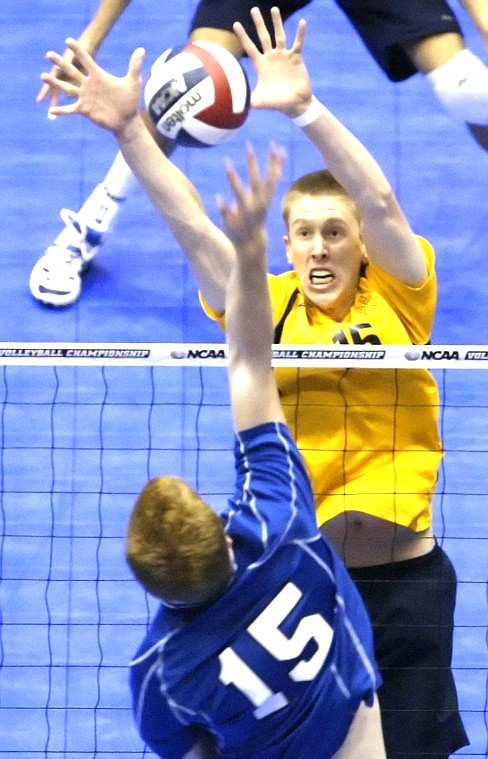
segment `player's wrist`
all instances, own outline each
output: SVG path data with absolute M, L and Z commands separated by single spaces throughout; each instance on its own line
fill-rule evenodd
M 130 116 L 121 119 L 118 123 L 113 126 L 112 131 L 120 143 L 128 144 L 139 138 L 141 134 L 144 134 L 147 130 L 140 112 L 137 112 Z
M 237 252 L 249 259 L 264 259 L 266 254 L 268 238 L 266 230 L 263 225 L 258 225 L 256 228 L 247 230 L 245 234 L 241 234 L 234 238 L 230 235 L 232 241 Z
M 309 102 L 301 112 L 291 117 L 294 124 L 302 128 L 307 126 L 316 120 L 320 116 L 323 111 L 323 106 L 315 96 L 312 96 Z

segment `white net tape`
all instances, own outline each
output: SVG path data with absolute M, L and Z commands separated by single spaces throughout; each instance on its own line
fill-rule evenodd
M 1 342 L 0 347 L 0 365 L 54 365 L 81 366 L 85 365 L 166 366 L 222 366 L 227 364 L 227 345 L 220 343 L 50 343 L 13 343 Z M 366 346 L 274 345 L 273 350 L 273 365 L 295 367 L 352 367 L 360 365 L 371 368 L 478 368 L 488 367 L 488 345 L 396 345 Z

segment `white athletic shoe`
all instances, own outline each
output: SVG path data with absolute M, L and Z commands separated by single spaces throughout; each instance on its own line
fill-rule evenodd
M 60 307 L 72 304 L 79 298 L 81 291 L 81 276 L 98 252 L 118 210 L 119 202 L 108 195 L 104 187 L 99 185 L 78 213 L 65 209 L 61 209 L 60 216 L 66 226 L 33 267 L 29 283 L 31 293 L 37 300 L 46 305 Z

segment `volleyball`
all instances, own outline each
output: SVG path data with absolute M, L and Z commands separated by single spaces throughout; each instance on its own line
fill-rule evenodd
M 250 88 L 246 73 L 237 59 L 223 47 L 214 43 L 201 41 L 166 50 L 154 63 L 144 93 L 145 104 L 151 119 L 160 133 L 179 144 L 194 147 L 209 147 L 220 144 L 231 137 L 245 121 L 250 108 Z

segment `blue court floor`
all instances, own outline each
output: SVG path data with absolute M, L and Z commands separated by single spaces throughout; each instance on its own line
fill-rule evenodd
M 193 482 L 219 509 L 231 485 L 221 474 L 231 462 L 225 372 L 215 369 L 0 367 L 1 409 L 1 502 L 0 759 L 148 757 L 132 724 L 126 667 L 143 634 L 153 607 L 131 579 L 123 558 L 123 533 L 133 497 L 147 477 L 169 469 Z M 85 278 L 82 299 L 70 308 L 50 311 L 31 299 L 27 278 L 35 261 L 61 230 L 60 207 L 78 208 L 109 167 L 117 149 L 113 138 L 77 117 L 47 121 L 45 106 L 35 104 L 46 49 L 64 50 L 64 37 L 78 34 L 98 4 L 93 0 L 65 4 L 49 0 L 3 0 L 0 7 L 1 67 L 0 256 L 1 270 L 0 341 L 158 342 L 222 342 L 222 334 L 200 311 L 194 282 L 179 249 L 140 189 L 128 201 L 114 232 Z M 369 148 L 383 166 L 415 230 L 433 242 L 437 255 L 439 306 L 432 342 L 488 344 L 487 254 L 488 250 L 488 157 L 461 127 L 446 117 L 419 76 L 397 86 L 386 81 L 332 0 L 315 0 L 303 14 L 310 22 L 306 55 L 317 93 Z M 488 486 L 487 371 L 448 370 L 437 373 L 444 403 L 440 418 L 447 450 L 435 505 L 437 534 L 454 562 L 460 580 L 453 659 L 461 706 L 471 744 L 458 755 L 488 757 L 487 671 Z M 262 157 L 271 138 L 285 146 L 289 155 L 282 188 L 298 176 L 321 165 L 301 132 L 273 113 L 252 114 L 234 141 L 213 150 L 179 150 L 174 159 L 197 185 L 210 212 L 216 215 L 214 194 L 226 187 L 222 161 L 227 155 L 242 166 L 244 140 L 251 140 Z M 139 44 L 147 48 L 147 67 L 166 48 L 183 41 L 195 2 L 182 0 L 165 13 L 165 3 L 134 0 L 104 46 L 98 61 L 117 74 L 124 74 L 130 53 Z M 278 203 L 270 218 L 270 262 L 273 272 L 286 268 Z M 473 51 L 487 57 L 458 0 L 454 3 Z

